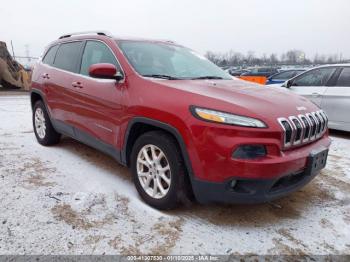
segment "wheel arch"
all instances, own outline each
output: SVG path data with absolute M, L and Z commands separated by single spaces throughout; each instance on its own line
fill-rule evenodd
M 193 176 L 193 171 L 185 143 L 180 132 L 179 133 L 178 129 L 166 123 L 156 120 L 143 117 L 134 117 L 129 123 L 125 133 L 124 140 L 123 149 L 121 155 L 121 160 L 124 165 L 129 166 L 129 160 L 132 147 L 137 138 L 142 134 L 149 131 L 156 130 L 161 130 L 166 132 L 173 136 L 179 146 L 185 165 L 188 174 L 191 181 Z
M 53 120 L 51 114 L 50 108 L 49 107 L 47 103 L 44 95 L 42 91 L 36 89 L 32 89 L 30 92 L 31 107 L 33 111 L 34 107 L 34 106 L 37 101 L 42 101 L 45 107 L 49 117 L 52 122 Z M 53 125 L 55 124 L 53 123 L 52 123 Z
M 36 102 L 40 100 L 44 101 L 44 97 L 43 99 L 41 92 L 40 91 L 36 91 L 32 90 L 30 93 L 30 103 L 32 107 L 32 109 L 33 109 Z
M 43 101 L 45 106 L 46 106 L 46 104 L 44 98 L 44 97 L 41 91 L 37 90 L 31 90 L 30 92 L 31 108 L 33 109 L 36 102 L 40 100 Z

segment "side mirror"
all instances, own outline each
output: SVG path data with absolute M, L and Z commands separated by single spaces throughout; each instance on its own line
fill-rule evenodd
M 292 85 L 292 81 L 291 80 L 287 80 L 287 82 L 286 80 L 282 86 L 283 87 L 290 88 Z
M 118 81 L 122 79 L 123 77 L 117 69 L 115 65 L 107 63 L 97 63 L 99 64 L 94 64 L 89 67 L 89 74 L 90 76 L 95 78 L 110 79 L 114 79 Z

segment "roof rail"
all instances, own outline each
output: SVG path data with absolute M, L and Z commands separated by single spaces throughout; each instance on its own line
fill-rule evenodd
M 94 34 L 106 36 L 111 36 L 111 34 L 109 32 L 100 30 L 101 31 L 87 31 L 71 33 L 60 36 L 59 39 L 67 38 L 72 36 L 79 35 Z

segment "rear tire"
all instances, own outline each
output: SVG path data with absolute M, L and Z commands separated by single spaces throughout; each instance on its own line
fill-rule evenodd
M 46 146 L 53 145 L 59 143 L 61 135 L 57 132 L 55 130 L 53 127 L 43 101 L 40 100 L 35 103 L 33 110 L 32 121 L 33 119 L 33 127 L 36 138 L 38 142 L 42 145 Z
M 182 202 L 188 202 L 188 184 L 186 184 L 186 170 L 184 166 L 182 156 L 178 146 L 174 138 L 163 131 L 151 131 L 142 135 L 136 140 L 131 153 L 130 161 L 133 178 L 137 191 L 145 202 L 151 206 L 161 210 L 172 209 L 176 207 Z

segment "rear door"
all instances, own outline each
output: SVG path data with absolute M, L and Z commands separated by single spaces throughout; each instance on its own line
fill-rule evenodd
M 319 106 L 321 107 L 322 100 L 323 96 L 326 92 L 329 81 L 336 70 L 336 67 L 326 67 L 322 68 L 317 68 L 304 73 L 298 76 L 292 80 L 292 85 L 289 87 L 292 91 L 305 97 L 309 99 Z
M 329 119 L 329 123 L 330 127 L 337 129 L 346 130 L 350 131 L 350 67 L 341 67 L 338 75 L 333 84 L 328 87 L 324 95 L 322 103 L 322 107 L 328 115 Z
M 82 56 L 79 75 L 75 75 L 72 79 L 72 83 L 77 83 L 80 85 L 75 90 L 79 99 L 79 121 L 78 126 L 80 130 L 85 132 L 80 134 L 82 137 L 86 133 L 109 145 L 116 145 L 123 110 L 122 101 L 123 92 L 125 84 L 124 80 L 117 81 L 112 79 L 99 79 L 90 77 L 88 72 L 91 65 L 99 63 L 109 63 L 115 65 L 119 72 L 124 74 L 117 59 L 113 52 L 107 44 L 99 40 L 87 40 L 85 46 Z M 81 137 L 82 141 L 88 138 Z
M 55 124 L 60 126 L 58 127 L 69 135 L 74 136 L 74 132 L 72 127 L 75 123 L 77 109 L 76 106 L 76 97 L 72 85 L 71 85 L 73 76 L 78 72 L 79 60 L 82 51 L 83 43 L 82 41 L 75 41 L 71 42 L 60 43 L 53 65 L 54 67 L 51 71 L 50 77 L 51 83 L 51 89 L 50 89 L 52 100 L 51 98 L 53 117 L 59 121 Z M 62 124 L 69 124 L 70 126 L 64 125 Z
M 52 76 L 53 65 L 56 54 L 59 47 L 59 45 L 55 45 L 51 47 L 50 47 L 42 60 L 39 71 L 40 71 L 40 75 L 35 76 L 37 77 L 36 81 L 43 87 L 43 91 L 45 92 L 46 102 L 50 110 L 51 115 L 53 113 L 52 112 L 51 108 L 55 106 L 53 103 L 54 95 L 54 90 L 51 88 L 53 87 Z

